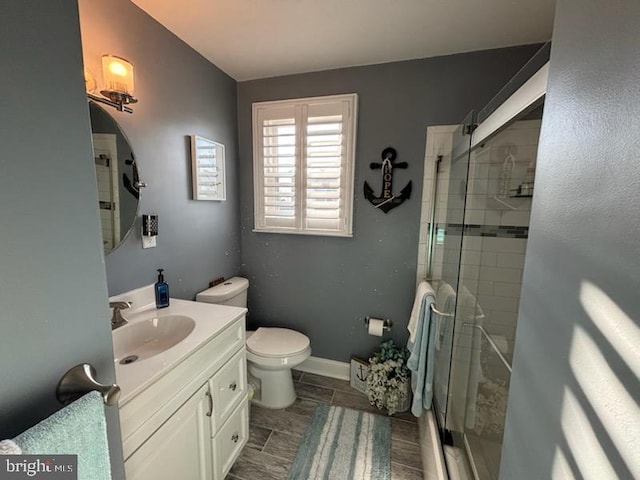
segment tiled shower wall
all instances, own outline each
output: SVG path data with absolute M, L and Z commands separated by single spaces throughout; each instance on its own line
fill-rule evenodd
M 516 189 L 523 180 L 530 165 L 535 165 L 540 124 L 540 120 L 529 120 L 515 123 L 472 153 L 469 168 L 464 233 L 461 260 L 457 250 L 434 249 L 431 278 L 439 279 L 447 265 L 461 263 L 461 278 L 468 291 L 476 294 L 478 303 L 485 316 L 484 325 L 510 361 L 512 355 L 531 204 L 531 198 L 514 198 L 500 195 L 503 183 L 503 164 L 508 154 L 513 156 L 514 162 L 508 189 Z M 438 175 L 438 199 L 436 209 L 436 220 L 439 230 L 452 234 L 462 232 L 463 226 L 458 223 L 446 225 L 446 218 L 463 218 L 463 211 L 447 210 L 447 204 L 460 199 L 448 197 L 452 136 L 455 126 L 438 126 L 428 128 L 425 161 L 417 281 L 423 280 L 427 275 L 429 222 L 432 213 L 435 164 L 439 154 L 443 157 Z
M 478 304 L 484 314 L 482 323 L 507 359 L 511 363 L 514 342 L 531 206 L 531 197 L 515 197 L 515 190 L 524 181 L 528 168 L 534 168 L 541 122 L 540 120 L 517 121 L 473 152 L 470 159 L 467 204 L 465 215 L 465 238 L 463 242 L 462 262 L 465 286 L 472 292 L 476 292 Z M 513 165 L 509 176 L 503 176 L 505 161 Z M 503 183 L 511 194 L 503 195 L 505 189 Z
M 427 135 L 425 153 L 422 205 L 421 212 L 417 277 L 417 282 L 424 280 L 427 274 L 429 223 L 431 219 L 433 205 L 434 183 L 436 163 L 440 154 L 442 158 L 440 171 L 437 175 L 437 189 L 439 198 L 446 198 L 448 190 L 449 178 L 449 169 L 452 146 L 452 135 L 458 126 L 434 126 L 427 129 Z M 432 266 L 441 274 L 442 264 L 444 255 L 444 251 L 436 251 Z M 446 202 L 438 202 L 438 207 L 437 217 L 444 218 L 446 211 Z M 439 278 L 441 277 L 432 272 L 434 277 Z

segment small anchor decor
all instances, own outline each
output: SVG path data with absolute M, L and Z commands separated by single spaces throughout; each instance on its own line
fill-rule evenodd
M 368 374 L 370 369 L 370 365 L 368 361 L 357 357 L 351 357 L 350 380 L 350 385 L 355 389 L 363 393 L 366 393 L 367 382 L 366 382 Z
M 386 214 L 392 209 L 401 204 L 410 197 L 412 184 L 410 180 L 397 196 L 393 194 L 392 189 L 393 172 L 394 168 L 400 168 L 404 169 L 408 167 L 407 162 L 394 163 L 397 156 L 397 151 L 391 147 L 387 147 L 382 152 L 382 163 L 370 162 L 370 169 L 382 169 L 382 176 L 383 180 L 382 189 L 382 193 L 380 197 L 376 197 L 372 189 L 366 181 L 364 183 L 364 196 L 374 207 L 380 209 Z

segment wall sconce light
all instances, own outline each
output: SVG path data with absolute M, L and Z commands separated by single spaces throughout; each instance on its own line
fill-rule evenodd
M 125 59 L 111 55 L 102 55 L 102 69 L 104 89 L 99 92 L 105 97 L 98 96 L 91 93 L 87 93 L 88 97 L 94 101 L 109 105 L 122 112 L 133 113 L 133 110 L 125 105 L 137 103 L 137 99 L 133 97 L 134 87 L 133 65 Z

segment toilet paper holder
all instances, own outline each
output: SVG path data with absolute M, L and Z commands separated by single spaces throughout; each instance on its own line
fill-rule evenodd
M 384 320 L 368 316 L 367 315 L 364 319 L 365 328 L 368 328 L 370 320 L 379 320 L 383 322 L 383 330 L 388 331 L 390 331 L 393 325 L 393 323 L 391 319 L 386 319 Z

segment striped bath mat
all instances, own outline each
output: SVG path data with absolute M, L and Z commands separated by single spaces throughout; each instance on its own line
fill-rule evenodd
M 300 446 L 290 471 L 288 480 L 390 480 L 390 420 L 386 417 L 341 407 L 320 405 L 316 409 L 310 425 Z

